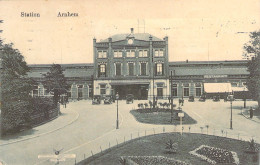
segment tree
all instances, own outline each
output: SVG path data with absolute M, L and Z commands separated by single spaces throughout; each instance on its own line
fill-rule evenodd
M 259 31 L 251 32 L 250 34 L 250 38 L 249 42 L 244 45 L 244 52 L 243 56 L 247 59 L 250 59 L 251 56 L 251 60 L 249 60 L 248 65 L 249 76 L 247 80 L 247 85 L 248 89 L 251 94 L 252 98 L 258 101 L 258 108 L 260 104 L 260 55 L 259 57 L 260 51 L 260 29 Z
M 21 54 L 18 49 L 14 49 L 12 44 L 0 44 L 0 56 L 2 64 L 1 73 L 1 96 L 2 94 L 1 101 L 2 105 L 1 106 L 1 135 L 4 135 L 8 131 L 12 131 L 10 130 L 16 131 L 22 125 L 30 123 L 30 114 L 32 109 L 30 107 L 30 92 L 32 89 L 32 80 L 27 77 L 27 72 L 30 70 L 26 63 L 23 56 Z
M 44 84 L 47 88 L 47 91 L 53 93 L 53 101 L 56 106 L 60 98 L 60 95 L 65 94 L 68 88 L 68 85 L 67 85 L 65 76 L 64 76 L 62 67 L 58 64 L 53 64 L 50 69 L 50 72 L 49 72 L 45 75 L 45 79 Z

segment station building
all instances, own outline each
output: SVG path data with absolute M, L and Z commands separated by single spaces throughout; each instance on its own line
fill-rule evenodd
M 213 93 L 224 92 L 219 89 L 223 89 L 223 85 L 228 84 L 226 92 L 245 90 L 246 80 L 249 74 L 247 70 L 247 61 L 243 60 L 229 61 L 195 61 L 169 62 L 168 45 L 168 36 L 161 39 L 148 33 L 135 33 L 132 27 L 130 33 L 122 34 L 117 34 L 110 37 L 99 42 L 93 38 L 93 59 L 94 63 L 70 64 L 62 64 L 65 76 L 71 87 L 68 92 L 69 97 L 73 99 L 88 99 L 93 97 L 93 95 L 114 95 L 118 92 L 120 99 L 124 99 L 127 94 L 133 94 L 136 99 L 151 99 L 153 95 L 159 99 L 167 99 L 171 94 L 171 89 L 174 97 L 186 97 L 193 96 L 198 97 L 205 93 Z M 39 85 L 32 91 L 32 95 L 47 95 L 46 88 L 42 84 L 44 77 L 43 75 L 48 72 L 51 65 L 37 64 L 39 65 L 29 65 L 31 72 L 27 75 L 38 81 Z
M 136 99 L 147 99 L 154 95 L 158 97 L 162 97 L 169 94 L 169 86 L 168 63 L 168 37 L 160 39 L 147 33 L 134 33 L 134 29 L 131 29 L 131 33 L 127 34 L 120 34 L 112 36 L 106 39 L 96 43 L 96 39 L 93 40 L 94 60 L 94 95 L 115 95 L 117 92 L 122 99 L 128 94 L 134 94 Z

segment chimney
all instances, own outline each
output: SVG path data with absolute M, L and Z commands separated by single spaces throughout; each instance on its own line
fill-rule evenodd
M 131 34 L 135 33 L 134 32 L 134 28 L 131 28 Z

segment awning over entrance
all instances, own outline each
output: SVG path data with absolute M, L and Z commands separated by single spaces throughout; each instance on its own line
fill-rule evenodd
M 129 80 L 116 80 L 118 81 L 113 81 L 109 84 L 112 85 L 126 85 L 141 84 L 147 84 L 151 83 L 147 80 L 148 81 L 143 81 Z
M 207 93 L 219 93 L 232 92 L 232 88 L 230 83 L 204 83 L 204 91 Z

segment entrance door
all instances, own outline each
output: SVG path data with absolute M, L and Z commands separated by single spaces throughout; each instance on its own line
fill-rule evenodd
M 163 88 L 157 88 L 157 96 L 158 98 L 162 98 L 163 96 Z
M 140 90 L 140 99 L 143 100 L 147 100 L 148 96 L 148 85 L 141 85 Z

